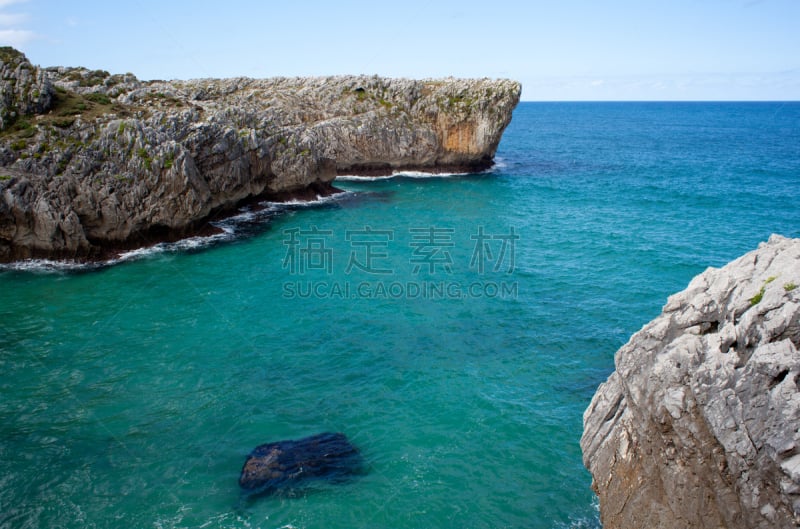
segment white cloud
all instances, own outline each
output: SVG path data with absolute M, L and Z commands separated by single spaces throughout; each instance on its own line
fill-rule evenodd
M 27 1 L 28 0 L 0 0 L 0 8 L 3 8 L 14 4 L 23 3 Z
M 0 12 L 0 41 L 0 45 L 9 45 L 19 49 L 38 36 L 34 32 L 26 29 L 20 28 L 20 25 L 27 21 L 29 17 L 24 13 L 10 13 Z M 0 11 L 10 6 L 26 2 L 28 0 L 0 0 Z
M 27 20 L 28 16 L 25 14 L 12 14 L 0 13 L 0 26 L 7 27 L 11 26 L 15 26 Z
M 27 43 L 36 38 L 36 34 L 32 31 L 16 29 L 4 29 L 0 31 L 0 44 L 5 45 L 9 45 L 19 49 Z

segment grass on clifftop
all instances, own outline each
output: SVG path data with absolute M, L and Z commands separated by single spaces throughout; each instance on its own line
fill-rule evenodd
M 52 120 L 53 125 L 64 127 L 71 117 L 73 122 L 75 117 L 81 116 L 84 121 L 91 121 L 105 114 L 113 113 L 123 115 L 129 115 L 129 107 L 113 103 L 107 95 L 98 93 L 93 93 L 82 95 L 60 88 L 56 88 L 53 105 L 51 111 L 40 118 L 40 123 Z
M 7 63 L 15 62 L 21 59 L 25 58 L 24 54 L 12 47 L 8 46 L 0 47 L 0 61 Z
M 113 102 L 106 94 L 94 93 L 83 95 L 69 91 L 57 86 L 54 91 L 52 106 L 46 114 L 34 116 L 21 116 L 0 133 L 0 139 L 17 140 L 34 137 L 38 127 L 45 127 L 70 128 L 79 115 L 83 121 L 91 122 L 105 114 L 115 114 L 120 117 L 129 117 L 133 109 L 128 106 Z

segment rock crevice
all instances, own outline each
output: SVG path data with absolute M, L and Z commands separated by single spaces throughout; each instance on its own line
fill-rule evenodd
M 661 315 L 635 334 L 615 355 L 616 371 L 600 386 L 584 416 L 584 431 L 581 443 L 585 464 L 593 475 L 593 487 L 600 499 L 601 515 L 604 528 L 754 528 L 795 527 L 800 521 L 800 287 L 800 240 L 773 236 L 766 244 L 720 269 L 709 269 L 692 280 L 687 289 L 669 298 Z

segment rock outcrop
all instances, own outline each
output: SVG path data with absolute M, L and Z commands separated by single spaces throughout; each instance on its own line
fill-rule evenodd
M 52 104 L 53 88 L 48 76 L 38 68 L 32 66 L 25 56 L 20 52 L 10 47 L 2 47 L 0 51 L 0 130 L 5 129 L 16 121 L 18 117 L 40 114 L 48 110 Z
M 520 94 L 520 84 L 509 80 L 413 80 L 358 76 L 258 79 L 241 78 L 141 82 L 131 74 L 113 75 L 99 69 L 34 67 L 18 50 L 1 48 L 0 61 L 0 262 L 29 257 L 90 258 L 110 248 L 139 245 L 198 232 L 212 216 L 230 211 L 245 200 L 331 193 L 336 174 L 380 175 L 397 170 L 476 171 L 489 167 Z
M 341 433 L 324 433 L 296 440 L 287 440 L 259 445 L 248 456 L 240 473 L 239 486 L 250 493 L 270 493 L 282 488 L 294 486 L 313 478 L 325 479 L 333 481 L 343 480 L 362 471 L 363 462 L 359 450 Z
M 686 290 L 669 298 L 661 315 L 638 332 L 615 354 L 616 371 L 601 385 L 584 415 L 583 456 L 600 500 L 603 528 L 797 528 L 800 517 L 800 297 L 800 240 L 773 236 L 767 243 L 720 269 L 710 269 L 693 279 Z

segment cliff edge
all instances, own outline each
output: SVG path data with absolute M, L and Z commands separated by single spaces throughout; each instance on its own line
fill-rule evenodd
M 615 355 L 616 371 L 600 386 L 584 416 L 584 432 L 581 441 L 584 463 L 593 475 L 593 488 L 599 497 L 603 528 L 795 528 L 800 521 L 800 310 L 800 240 L 773 235 L 766 244 L 719 269 L 710 268 L 692 280 L 686 290 L 670 297 L 661 315 L 638 331 Z
M 0 48 L 0 262 L 30 257 L 93 258 L 113 249 L 178 238 L 200 232 L 214 216 L 227 213 L 246 200 L 313 196 L 333 192 L 331 183 L 337 174 L 381 175 L 400 170 L 475 172 L 490 167 L 502 134 L 520 97 L 520 84 L 510 80 L 468 79 L 409 80 L 359 76 L 257 79 L 242 78 L 142 82 L 131 74 L 112 75 L 105 71 L 63 67 L 41 68 L 32 65 L 23 54 L 9 47 Z

